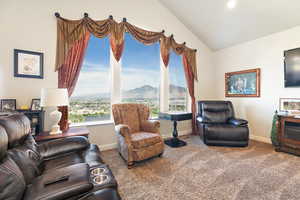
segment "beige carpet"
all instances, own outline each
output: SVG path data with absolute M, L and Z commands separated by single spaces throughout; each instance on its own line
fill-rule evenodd
M 116 151 L 107 151 L 103 153 L 103 158 L 110 166 L 119 184 L 119 192 L 124 200 L 208 200 L 245 200 L 249 199 L 258 200 L 300 200 L 300 157 L 287 154 L 274 152 L 271 145 L 252 141 L 249 147 L 243 148 L 209 147 L 203 144 L 198 137 L 190 137 L 185 139 L 188 143 L 188 146 L 182 148 L 174 149 L 166 147 L 165 152 L 162 158 L 156 158 L 141 164 L 132 169 L 128 170 L 124 162 Z

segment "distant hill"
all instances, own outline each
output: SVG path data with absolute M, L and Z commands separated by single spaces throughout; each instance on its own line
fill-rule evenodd
M 125 98 L 157 98 L 158 90 L 158 88 L 150 86 L 151 85 L 145 85 L 140 87 L 129 90 L 126 91 L 122 93 L 124 99 Z M 174 85 L 170 85 L 170 92 L 171 96 L 169 97 L 173 98 L 176 97 L 176 98 L 180 97 L 184 97 L 186 89 L 183 87 Z M 88 100 L 103 98 L 110 98 L 110 94 L 106 93 L 102 93 L 104 94 L 98 94 L 86 95 L 82 96 L 72 97 L 72 99 L 77 100 L 81 100 L 90 99 Z

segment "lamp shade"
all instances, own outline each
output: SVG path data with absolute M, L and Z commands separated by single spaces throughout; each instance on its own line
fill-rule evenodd
M 41 91 L 41 106 L 44 107 L 51 107 L 64 106 L 68 106 L 69 104 L 68 92 L 67 89 L 63 88 L 43 88 Z

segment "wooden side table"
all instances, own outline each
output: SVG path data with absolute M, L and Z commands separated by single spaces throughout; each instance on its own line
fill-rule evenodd
M 74 136 L 83 136 L 88 138 L 89 132 L 89 130 L 85 127 L 70 127 L 69 129 L 61 134 L 52 135 L 48 134 L 51 132 L 44 132 L 40 133 L 34 137 L 37 142 L 42 142 L 51 140 L 56 139 L 69 137 Z
M 178 138 L 177 121 L 181 121 L 188 120 L 192 119 L 192 113 L 184 112 L 168 112 L 166 113 L 159 113 L 159 119 L 161 119 L 173 121 L 173 138 L 165 140 L 165 144 L 171 147 L 176 148 L 184 146 L 187 144 L 186 142 L 181 140 Z

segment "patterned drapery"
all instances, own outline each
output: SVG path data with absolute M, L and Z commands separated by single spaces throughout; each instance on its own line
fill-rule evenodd
M 195 116 L 196 110 L 194 88 L 194 81 L 197 81 L 196 50 L 187 47 L 185 43 L 177 44 L 172 35 L 168 37 L 164 35 L 164 31 L 158 32 L 148 31 L 128 23 L 125 18 L 119 23 L 115 21 L 111 17 L 105 20 L 94 20 L 89 18 L 87 14 L 81 20 L 68 20 L 63 18 L 56 14 L 57 18 L 57 49 L 55 70 L 59 72 L 59 87 L 68 88 L 69 94 L 70 96 L 74 89 L 82 63 L 85 49 L 86 49 L 89 36 L 90 33 L 99 38 L 109 36 L 111 48 L 114 56 L 118 62 L 121 58 L 125 44 L 124 37 L 125 32 L 129 32 L 136 40 L 146 45 L 150 45 L 156 42 L 160 42 L 161 57 L 166 68 L 169 62 L 170 52 L 172 50 L 177 54 L 183 56 L 183 62 L 188 88 L 192 101 L 192 111 Z M 193 128 L 195 131 L 195 117 L 193 119 Z M 63 120 L 68 118 L 64 115 Z M 79 53 L 74 51 L 79 50 Z M 66 115 L 64 111 L 63 114 Z

